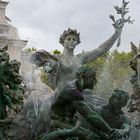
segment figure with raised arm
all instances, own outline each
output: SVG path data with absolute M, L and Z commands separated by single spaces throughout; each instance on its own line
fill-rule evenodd
M 110 19 L 111 18 L 113 22 L 113 26 L 115 29 L 115 31 L 111 37 L 110 37 L 98 47 L 90 52 L 78 54 L 79 55 L 74 55 L 74 50 L 77 44 L 78 45 L 80 42 L 80 33 L 79 33 L 75 30 L 69 28 L 68 30 L 64 31 L 60 38 L 59 42 L 61 43 L 64 48 L 64 50 L 62 54 L 58 56 L 53 55 L 44 50 L 40 51 L 38 51 L 32 55 L 32 62 L 35 64 L 40 67 L 43 66 L 48 74 L 48 85 L 53 89 L 57 88 L 55 87 L 60 87 L 64 85 L 64 83 L 65 83 L 70 80 L 75 79 L 75 74 L 78 69 L 79 68 L 83 65 L 94 60 L 107 52 L 114 44 L 118 39 L 118 47 L 120 43 L 121 34 L 124 24 L 125 23 L 127 22 L 130 23 L 134 22 L 130 20 L 130 18 L 129 16 L 126 20 L 125 17 L 124 17 L 127 12 L 128 14 L 128 8 L 126 8 L 126 7 L 128 3 L 124 0 L 123 0 L 122 7 L 114 6 L 115 9 L 120 16 L 121 14 L 121 18 L 117 20 L 115 18 L 113 15 L 110 15 Z

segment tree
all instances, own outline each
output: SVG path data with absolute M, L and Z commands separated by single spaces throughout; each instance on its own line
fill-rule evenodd
M 33 52 L 37 51 L 37 49 L 33 47 L 31 48 L 26 49 L 29 51 L 27 52 Z
M 61 51 L 60 51 L 56 49 L 53 51 L 53 54 L 57 54 L 57 55 L 61 54 Z
M 97 79 L 98 81 L 95 90 L 94 90 L 96 95 L 97 94 L 108 99 L 108 98 L 114 89 L 118 88 L 122 88 L 127 90 L 130 91 L 131 91 L 131 87 L 132 87 L 130 83 L 130 78 L 132 74 L 132 70 L 131 69 L 130 70 L 128 65 L 130 60 L 133 56 L 134 55 L 130 52 L 118 52 L 118 50 L 117 49 L 112 52 L 105 55 L 107 56 L 103 56 L 99 58 L 91 64 L 88 65 L 95 66 L 97 70 Z

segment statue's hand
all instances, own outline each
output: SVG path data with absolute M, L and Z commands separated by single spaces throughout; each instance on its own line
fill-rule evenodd
M 117 35 L 120 35 L 124 26 L 124 23 L 120 22 L 119 24 L 118 22 L 115 28 L 115 32 L 119 34 Z
M 126 6 L 130 3 L 124 0 L 122 2 L 122 6 L 121 7 L 116 5 L 115 7 L 114 5 L 114 8 L 116 11 L 119 16 L 120 14 L 120 18 L 118 19 L 115 18 L 114 15 L 110 15 L 110 18 L 113 22 L 113 27 L 114 27 L 116 31 L 121 32 L 124 25 L 126 23 L 132 24 L 134 21 L 133 19 L 132 21 L 130 16 L 129 15 L 126 19 L 126 14 L 130 11 L 127 9 L 130 9 Z
M 126 138 L 128 138 L 127 133 L 127 131 L 120 129 L 112 129 L 109 133 L 109 140 L 116 140 Z

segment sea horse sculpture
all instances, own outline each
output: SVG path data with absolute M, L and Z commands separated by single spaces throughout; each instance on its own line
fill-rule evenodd
M 131 100 L 132 99 L 129 106 L 129 111 L 132 112 L 136 111 L 140 112 L 140 44 L 138 48 L 134 43 L 131 42 L 131 48 L 135 55 L 134 56 L 131 60 L 129 64 L 130 68 L 135 71 L 134 75 L 132 76 L 131 81 L 130 81 L 133 86 L 133 92 L 131 96 Z

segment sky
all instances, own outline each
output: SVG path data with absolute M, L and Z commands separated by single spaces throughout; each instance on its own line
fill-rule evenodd
M 34 47 L 38 49 L 44 49 L 50 52 L 56 49 L 63 51 L 63 46 L 59 42 L 59 38 L 63 31 L 69 29 L 67 28 L 77 29 L 78 32 L 80 32 L 81 43 L 77 46 L 75 50 L 75 54 L 79 53 L 83 51 L 89 51 L 94 49 L 98 47 L 102 43 L 110 37 L 114 32 L 114 28 L 113 28 L 111 19 L 109 18 L 109 14 L 116 15 L 116 10 L 112 7 L 115 5 L 121 5 L 122 1 L 120 0 L 9 0 L 9 5 L 7 6 L 6 15 L 12 20 L 12 24 L 17 28 L 21 39 L 29 41 L 27 47 Z M 122 38 L 121 45 L 117 50 L 124 51 L 130 51 L 130 41 L 133 41 L 137 46 L 140 42 L 140 14 L 139 16 L 140 10 L 140 0 L 131 0 L 128 6 L 130 11 L 127 16 L 131 16 L 135 20 L 134 24 L 125 24 L 122 34 Z M 116 44 L 113 47 L 113 49 L 117 49 Z

